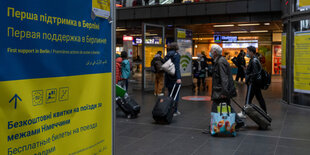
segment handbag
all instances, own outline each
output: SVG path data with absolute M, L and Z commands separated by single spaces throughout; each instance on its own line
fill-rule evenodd
M 170 59 L 164 63 L 161 67 L 161 69 L 168 73 L 170 75 L 174 76 L 175 74 L 175 66 L 171 59 Z
M 230 106 L 225 103 L 222 103 L 221 102 L 219 110 L 221 111 L 215 112 L 211 112 L 211 126 L 210 124 L 211 130 L 211 135 L 214 136 L 231 136 L 235 137 L 236 136 L 236 132 L 235 128 L 236 124 L 235 120 L 236 114 L 234 113 L 230 113 Z M 227 108 L 226 109 L 224 112 L 223 108 Z

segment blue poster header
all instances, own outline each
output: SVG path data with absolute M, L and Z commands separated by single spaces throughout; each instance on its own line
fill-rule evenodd
M 18 4 L 16 1 L 1 1 L 0 10 L 0 18 L 1 22 L 0 29 L 0 81 L 5 81 L 25 79 L 70 76 L 87 74 L 106 73 L 111 72 L 111 25 L 106 19 L 98 18 L 92 19 L 92 2 L 86 3 L 82 0 L 57 0 L 49 1 L 27 0 L 18 0 Z

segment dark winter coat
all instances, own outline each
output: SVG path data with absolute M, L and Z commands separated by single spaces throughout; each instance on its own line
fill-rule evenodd
M 230 66 L 226 59 L 222 56 L 220 56 L 214 60 L 214 65 L 212 77 L 212 95 L 211 97 L 213 101 L 222 99 L 221 96 L 223 95 L 230 98 L 230 97 L 234 97 L 237 95 L 236 90 L 233 79 Z

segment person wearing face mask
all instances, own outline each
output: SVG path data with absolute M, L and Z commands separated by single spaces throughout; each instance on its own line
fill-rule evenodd
M 230 65 L 227 61 L 222 55 L 222 48 L 218 45 L 213 45 L 211 48 L 209 55 L 214 61 L 212 79 L 212 93 L 211 98 L 213 102 L 212 105 L 211 111 L 213 112 L 217 112 L 217 107 L 220 103 L 224 103 L 224 102 L 229 105 L 230 105 L 230 99 L 233 97 L 237 96 L 237 94 L 232 75 L 230 67 Z M 235 129 L 238 129 L 243 126 L 244 126 L 244 122 L 236 115 L 235 120 L 237 124 Z M 205 133 L 210 133 L 209 129 L 207 129 L 202 132 Z M 234 110 L 231 106 L 231 112 L 234 113 L 236 112 Z
M 261 64 L 259 60 L 256 56 L 256 48 L 252 46 L 248 46 L 250 47 L 247 47 L 247 57 L 250 58 L 249 65 L 247 66 L 246 73 L 246 83 L 248 87 L 247 92 L 251 92 L 250 93 L 246 98 L 246 104 L 250 104 L 255 96 L 259 103 L 261 108 L 267 113 L 267 111 L 265 101 L 262 95 L 260 85 L 259 87 L 258 81 L 262 68 Z M 240 118 L 241 117 L 245 118 L 245 116 L 243 112 L 238 113 L 238 114 Z M 251 88 L 250 86 L 251 84 Z

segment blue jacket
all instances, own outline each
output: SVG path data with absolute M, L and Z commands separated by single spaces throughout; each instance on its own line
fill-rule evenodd
M 166 73 L 165 76 L 165 83 L 166 87 L 173 87 L 173 86 L 177 80 L 177 79 L 181 79 L 180 64 L 180 54 L 175 51 L 168 51 L 167 55 L 164 58 L 165 63 L 167 60 L 171 59 L 175 66 L 175 74 L 176 75 L 172 76 Z

